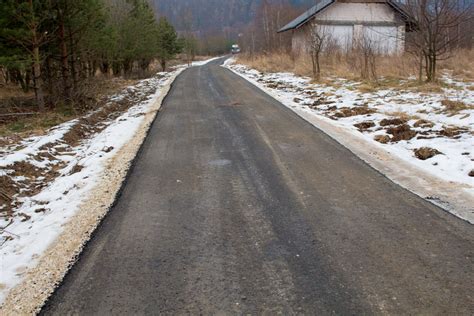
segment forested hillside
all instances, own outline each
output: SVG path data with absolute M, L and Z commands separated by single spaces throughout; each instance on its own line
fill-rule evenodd
M 234 31 L 242 28 L 252 21 L 257 14 L 258 8 L 264 1 L 271 5 L 275 4 L 292 5 L 298 8 L 304 9 L 314 4 L 315 0 L 218 0 L 181 0 L 177 1 L 163 0 L 152 0 L 154 6 L 158 14 L 167 16 L 179 30 L 184 30 L 191 20 L 192 26 L 195 31 L 202 33 L 221 31 Z

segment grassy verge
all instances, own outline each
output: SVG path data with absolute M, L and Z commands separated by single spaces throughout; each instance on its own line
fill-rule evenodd
M 443 88 L 457 88 L 441 80 L 437 83 L 426 84 L 417 80 L 416 76 L 418 72 L 418 63 L 409 53 L 401 56 L 378 56 L 375 61 L 376 72 L 378 79 L 365 82 L 362 88 L 370 90 L 387 87 L 394 88 L 399 87 L 405 89 L 410 88 L 415 89 L 419 92 L 439 92 Z M 293 56 L 285 52 L 275 52 L 275 53 L 255 55 L 254 56 L 243 54 L 238 56 L 238 62 L 262 72 L 291 72 L 301 76 L 312 77 L 312 61 L 308 55 Z M 328 84 L 336 78 L 361 81 L 360 57 L 355 54 L 344 54 L 335 52 L 331 54 L 325 54 L 321 56 L 321 81 Z M 460 81 L 469 82 L 474 81 L 474 50 L 457 50 L 450 59 L 439 61 L 438 74 L 446 73 Z

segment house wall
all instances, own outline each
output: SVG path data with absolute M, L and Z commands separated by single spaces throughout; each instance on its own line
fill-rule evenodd
M 385 3 L 351 3 L 337 2 L 316 15 L 317 20 L 341 21 L 362 22 L 396 22 L 397 20 L 394 10 Z
M 391 7 L 384 3 L 357 3 L 337 2 L 316 15 L 313 20 L 319 24 L 324 26 L 323 30 L 331 35 L 334 42 L 340 47 L 345 50 L 350 50 L 356 41 L 365 39 L 369 39 L 377 51 L 382 54 L 396 54 L 404 52 L 404 45 L 405 29 L 404 22 L 400 20 L 395 12 Z M 298 29 L 294 30 L 293 41 L 293 49 L 296 54 L 309 51 L 308 33 L 310 35 L 310 28 L 311 23 L 308 23 Z

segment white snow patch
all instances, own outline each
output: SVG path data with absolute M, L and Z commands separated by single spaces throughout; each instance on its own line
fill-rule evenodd
M 207 64 L 220 58 L 222 57 L 214 57 L 209 59 L 201 61 L 196 61 L 192 62 L 192 66 L 202 66 Z

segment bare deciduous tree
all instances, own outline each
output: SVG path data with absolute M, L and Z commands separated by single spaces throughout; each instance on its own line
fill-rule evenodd
M 285 21 L 293 19 L 300 11 L 285 0 L 276 0 L 272 1 L 264 0 L 256 7 L 256 13 L 254 19 L 250 25 L 242 32 L 243 34 L 239 41 L 244 51 L 252 55 L 258 52 L 278 52 L 291 50 L 291 33 L 277 33 L 278 29 L 281 28 Z
M 321 75 L 321 63 L 320 61 L 321 53 L 328 47 L 331 40 L 331 34 L 328 30 L 328 28 L 324 25 L 313 22 L 308 29 L 309 47 L 309 52 L 311 57 L 313 77 L 315 80 L 319 80 Z
M 460 32 L 458 27 L 467 21 L 472 19 L 472 10 L 473 6 L 472 1 L 460 0 L 407 0 L 404 7 L 407 14 L 415 30 L 407 38 L 407 50 L 413 54 L 417 55 L 420 61 L 420 74 L 424 72 L 428 82 L 436 81 L 437 71 L 437 62 L 450 57 L 450 53 L 465 36 L 473 36 L 465 32 Z
M 362 79 L 367 80 L 377 81 L 377 67 L 376 63 L 377 59 L 377 55 L 379 51 L 378 43 L 372 39 L 367 34 L 363 34 L 355 43 L 355 52 L 358 57 L 358 65 L 360 69 L 360 75 Z

